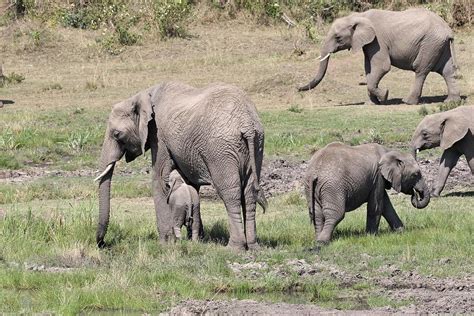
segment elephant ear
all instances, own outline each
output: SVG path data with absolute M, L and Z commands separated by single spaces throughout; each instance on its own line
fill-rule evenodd
M 468 132 L 468 128 L 469 124 L 468 122 L 464 122 L 467 118 L 457 118 L 451 117 L 446 119 L 442 122 L 441 131 L 441 138 L 440 145 L 443 150 L 449 149 L 457 142 L 464 138 Z
M 403 161 L 397 152 L 392 151 L 383 155 L 379 162 L 379 170 L 383 178 L 389 182 L 391 186 L 395 191 L 400 192 L 401 190 L 401 184 L 404 165 Z
M 145 147 L 147 142 L 149 129 L 147 124 L 154 118 L 154 114 L 151 100 L 152 92 L 151 90 L 147 90 L 141 93 L 140 93 L 134 98 L 133 105 L 133 110 L 138 116 L 138 129 L 139 135 L 141 142 L 142 153 L 144 153 L 146 148 Z
M 372 23 L 366 18 L 357 17 L 352 19 L 353 23 L 352 27 L 353 29 L 352 44 L 352 49 L 353 53 L 358 52 L 364 46 L 370 43 L 374 40 L 376 35 L 375 30 Z

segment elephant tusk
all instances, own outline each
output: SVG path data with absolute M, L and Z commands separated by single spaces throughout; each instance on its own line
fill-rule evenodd
M 320 58 L 320 62 L 324 61 L 326 59 L 330 56 L 330 54 L 329 52 L 326 56 L 321 59 Z
M 420 151 L 420 149 L 418 147 L 416 150 L 416 154 L 418 155 Z
M 102 177 L 106 175 L 114 165 L 113 163 L 110 163 L 106 168 L 99 176 L 94 179 L 94 182 L 99 181 Z
M 420 196 L 418 192 L 414 189 L 413 190 L 414 194 L 419 202 L 420 199 Z
M 321 57 L 321 55 L 320 55 L 315 59 L 320 59 Z

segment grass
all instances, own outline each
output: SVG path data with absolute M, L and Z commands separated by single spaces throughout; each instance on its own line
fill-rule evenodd
M 380 294 L 376 285 L 365 280 L 349 285 L 331 277 L 328 269 L 332 267 L 368 277 L 385 275 L 381 267 L 387 264 L 397 265 L 404 271 L 415 270 L 424 275 L 459 278 L 473 273 L 472 264 L 472 195 L 448 196 L 433 200 L 426 210 L 414 210 L 406 196 L 392 196 L 392 201 L 408 229 L 402 234 L 391 234 L 384 222 L 380 236 L 365 236 L 365 210 L 349 213 L 338 227 L 334 242 L 318 255 L 305 251 L 315 240 L 301 192 L 293 192 L 271 199 L 268 214 L 258 214 L 258 231 L 263 250 L 256 253 L 235 253 L 221 246 L 228 240 L 227 219 L 222 203 L 204 200 L 202 208 L 207 241 L 200 244 L 185 241 L 165 246 L 158 244 L 148 175 L 143 175 L 149 166 L 149 154 L 129 164 L 119 161 L 112 191 L 112 217 L 107 239 L 113 246 L 100 252 L 95 246 L 94 237 L 97 218 L 97 184 L 92 183 L 111 105 L 157 82 L 173 79 L 199 86 L 218 81 L 233 83 L 247 91 L 257 107 L 266 131 L 265 157 L 304 160 L 314 151 L 333 141 L 355 144 L 376 141 L 405 151 L 413 130 L 424 115 L 447 108 L 432 98 L 423 106 L 396 105 L 409 92 L 413 73 L 392 69 L 380 85 L 389 88 L 393 106 L 366 106 L 366 87 L 357 85 L 363 70 L 363 55 L 342 52 L 332 57 L 326 77 L 317 89 L 301 94 L 295 89 L 314 74 L 320 46 L 305 38 L 305 29 L 258 25 L 237 19 L 213 25 L 191 24 L 189 30 L 193 36 L 190 40 L 175 39 L 129 47 L 119 56 L 102 55 L 95 31 L 52 29 L 48 31 L 53 40 L 40 36 L 41 45 L 31 49 L 31 36 L 17 35 L 32 28 L 20 22 L 2 29 L 0 45 L 4 73 L 21 74 L 25 79 L 20 83 L 0 87 L 4 107 L 0 109 L 0 176 L 12 171 L 38 173 L 39 177 L 17 183 L 0 181 L 0 312 L 50 312 L 64 314 L 87 312 L 162 312 L 186 299 L 252 299 L 277 302 L 308 303 L 342 309 L 409 304 Z M 463 95 L 472 98 L 474 75 L 468 53 L 474 48 L 472 32 L 456 32 L 457 57 L 463 73 L 458 82 Z M 288 262 L 300 258 L 311 264 L 321 263 L 328 268 L 314 275 L 298 275 Z M 446 93 L 443 78 L 431 74 L 425 83 L 424 96 L 440 96 Z M 244 264 L 264 261 L 268 266 L 261 271 L 236 273 L 229 266 L 234 263 Z M 296 40 L 302 55 L 294 54 Z M 315 34 L 322 39 L 325 26 Z M 437 263 L 446 258 L 451 259 L 444 266 Z
M 438 277 L 470 275 L 474 272 L 466 255 L 472 253 L 473 217 L 469 216 L 474 197 L 449 197 L 434 200 L 426 210 L 412 210 L 407 197 L 391 196 L 395 206 L 407 227 L 403 234 L 390 233 L 384 222 L 379 236 L 367 236 L 362 233 L 364 229 L 365 211 L 361 210 L 348 214 L 338 227 L 334 242 L 317 256 L 305 250 L 313 245 L 314 234 L 308 220 L 304 200 L 298 191 L 271 200 L 268 214 L 258 216 L 258 229 L 263 250 L 257 253 L 245 254 L 233 252 L 210 240 L 225 240 L 229 237 L 225 226 L 226 216 L 222 203 L 203 201 L 203 220 L 205 224 L 207 242 L 197 244 L 186 241 L 164 246 L 158 244 L 153 216 L 153 206 L 150 198 L 116 198 L 112 200 L 113 209 L 110 229 L 106 238 L 113 246 L 101 252 L 95 246 L 94 235 L 97 212 L 96 198 L 40 200 L 2 205 L 4 216 L 0 223 L 0 241 L 2 245 L 0 256 L 0 302 L 4 312 L 22 311 L 27 312 L 54 311 L 61 313 L 77 313 L 87 311 L 160 312 L 186 298 L 204 299 L 230 298 L 313 303 L 324 306 L 356 309 L 361 304 L 356 297 L 371 297 L 366 302 L 370 307 L 403 304 L 386 297 L 375 299 L 376 286 L 363 280 L 348 287 L 327 273 L 312 275 L 300 275 L 285 263 L 295 258 L 303 259 L 310 263 L 320 262 L 325 268 L 336 267 L 364 277 L 384 276 L 378 269 L 387 264 L 397 265 L 404 271 L 413 271 Z M 229 267 L 233 263 L 245 264 L 251 262 L 266 262 L 267 266 L 255 278 L 251 272 L 236 273 Z M 441 258 L 449 258 L 448 267 L 436 264 Z M 63 268 L 62 273 L 49 270 L 53 267 Z M 360 254 L 369 255 L 364 264 Z

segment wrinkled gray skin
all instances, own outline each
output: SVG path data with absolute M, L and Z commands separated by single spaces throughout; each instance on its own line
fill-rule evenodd
M 177 239 L 181 239 L 181 227 L 184 225 L 187 229 L 187 238 L 196 241 L 204 237 L 202 223 L 200 213 L 200 203 L 198 191 L 193 186 L 186 184 L 184 180 L 176 169 L 170 173 L 169 180 L 169 186 L 170 186 L 167 198 L 167 201 L 170 206 L 173 220 L 173 228 L 174 234 Z
M 232 85 L 214 84 L 200 89 L 177 82 L 167 82 L 150 88 L 114 106 L 110 114 L 101 154 L 101 167 L 103 171 L 99 178 L 99 221 L 96 239 L 99 246 L 103 246 L 109 219 L 110 207 L 110 185 L 115 163 L 124 155 L 127 162 L 132 161 L 146 150 L 151 149 L 153 172 L 153 195 L 157 220 L 157 228 L 162 242 L 174 238 L 172 213 L 167 202 L 169 175 L 173 169 L 178 169 L 186 182 L 194 187 L 198 192 L 201 185 L 213 184 L 226 207 L 230 226 L 230 237 L 228 246 L 241 249 L 257 249 L 255 214 L 257 202 L 265 208 L 266 201 L 259 184 L 264 144 L 264 131 L 254 105 L 244 92 Z
M 452 31 L 443 19 L 426 9 L 418 8 L 404 11 L 371 10 L 361 13 L 357 13 L 336 20 L 332 25 L 321 48 L 321 59 L 316 77 L 308 84 L 299 88 L 300 91 L 309 90 L 317 86 L 323 78 L 326 72 L 329 60 L 329 55 L 342 50 L 351 49 L 354 53 L 362 49 L 365 57 L 365 70 L 369 97 L 372 103 L 379 104 L 385 102 L 388 96 L 388 90 L 379 87 L 379 82 L 392 66 L 405 70 L 415 71 L 415 80 L 410 93 L 403 101 L 408 104 L 417 104 L 420 99 L 424 82 L 429 72 L 435 72 L 443 76 L 448 88 L 448 96 L 446 101 L 459 100 L 460 94 L 455 81 L 455 63 Z
M 392 188 L 396 191 L 411 195 L 412 205 L 417 208 L 423 208 L 428 205 L 430 198 L 429 189 L 425 182 L 417 163 L 411 155 L 389 150 L 379 144 L 366 144 L 353 147 L 339 143 L 331 143 L 314 154 L 309 163 L 304 182 L 305 192 L 309 210 L 310 220 L 314 225 L 317 238 L 317 244 L 325 244 L 330 241 L 334 228 L 344 217 L 345 213 L 356 209 L 367 202 L 367 216 L 366 229 L 367 233 L 377 233 L 381 216 L 385 218 L 392 230 L 403 230 L 403 224 L 394 209 L 386 190 Z
M 424 117 L 417 127 L 412 138 L 412 148 L 415 159 L 417 151 L 438 147 L 440 146 L 444 151 L 441 158 L 438 175 L 432 194 L 434 196 L 439 196 L 445 185 L 449 174 L 461 155 L 464 155 L 473 174 L 474 174 L 474 106 L 463 106 L 444 112 L 428 115 Z

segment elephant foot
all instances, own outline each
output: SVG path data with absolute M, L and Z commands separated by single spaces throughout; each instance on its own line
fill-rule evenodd
M 247 247 L 245 243 L 240 242 L 236 242 L 229 240 L 228 245 L 227 243 L 227 248 L 234 250 L 241 251 L 246 251 L 247 249 Z
M 440 192 L 436 190 L 434 191 L 430 194 L 430 197 L 435 197 L 435 198 L 440 196 Z
M 457 102 L 461 101 L 461 99 L 460 95 L 448 95 L 448 97 L 443 101 L 444 103 L 453 102 Z
M 415 97 L 411 97 L 411 96 L 407 98 L 404 98 L 402 101 L 406 104 L 411 105 L 415 105 L 419 103 L 419 98 Z
M 314 247 L 307 249 L 310 251 L 315 253 L 319 253 L 321 250 L 323 248 L 329 244 L 329 241 L 327 241 L 317 240 L 315 245 Z
M 387 89 L 381 89 L 382 93 L 380 98 L 379 96 L 379 101 L 382 103 L 386 102 L 388 98 L 389 92 L 389 90 Z
M 259 251 L 263 248 L 256 242 L 254 243 L 248 244 L 247 246 L 249 251 Z
M 404 226 L 399 226 L 401 227 L 397 227 L 391 228 L 392 231 L 396 233 L 400 233 L 404 232 L 405 229 Z

